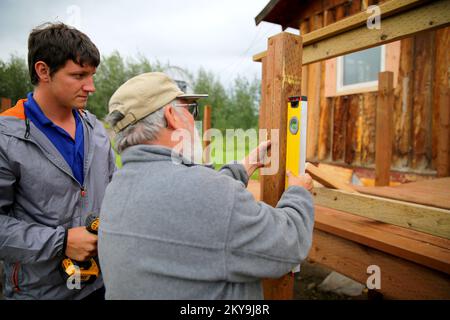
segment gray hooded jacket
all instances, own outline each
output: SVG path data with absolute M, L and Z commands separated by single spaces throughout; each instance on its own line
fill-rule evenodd
M 101 210 L 98 250 L 104 278 L 107 299 L 263 299 L 261 278 L 277 278 L 287 273 L 306 257 L 311 246 L 314 215 L 312 195 L 305 189 L 297 186 L 290 187 L 286 190 L 275 208 L 261 202 L 257 202 L 246 188 L 248 177 L 242 165 L 238 164 L 227 165 L 218 172 L 204 166 L 189 165 L 180 157 L 171 158 L 171 150 L 160 146 L 139 145 L 127 148 L 122 155 L 123 168 L 117 172 L 107 189 Z
M 0 115 L 0 260 L 4 260 L 4 294 L 7 299 L 78 299 L 86 296 L 103 285 L 101 278 L 89 285 L 82 285 L 81 290 L 69 290 L 60 272 L 60 263 L 63 257 L 62 250 L 65 230 L 84 225 L 88 212 L 99 212 L 105 189 L 110 180 L 115 169 L 114 156 L 106 133 L 101 123 L 90 112 L 81 112 L 85 141 L 84 186 L 81 186 L 73 176 L 70 168 L 60 153 L 44 134 L 30 122 L 28 136 L 23 106 L 25 100 L 21 100 L 15 107 Z

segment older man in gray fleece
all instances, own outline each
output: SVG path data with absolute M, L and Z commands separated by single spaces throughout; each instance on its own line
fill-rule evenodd
M 116 146 L 122 156 L 123 168 L 116 173 L 107 189 L 101 209 L 98 248 L 107 299 L 263 299 L 261 279 L 266 278 L 278 278 L 287 273 L 306 258 L 311 245 L 314 216 L 313 202 L 310 192 L 312 185 L 311 177 L 288 175 L 288 187 L 275 208 L 261 202 L 257 202 L 246 188 L 250 174 L 263 164 L 250 160 L 266 152 L 271 144 L 262 144 L 240 163 L 226 165 L 218 172 L 206 166 L 196 164 L 192 146 L 200 141 L 194 125 L 194 119 L 198 112 L 196 101 L 201 95 L 184 94 L 169 77 L 161 73 L 146 73 L 131 79 L 120 87 L 111 98 L 109 120 L 116 133 Z M 184 140 L 181 149 L 179 139 Z M 181 132 L 190 134 L 173 134 Z

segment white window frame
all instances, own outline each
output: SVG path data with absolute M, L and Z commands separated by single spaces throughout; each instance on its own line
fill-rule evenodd
M 343 71 L 344 65 L 343 67 L 344 60 L 342 55 L 337 58 L 336 71 L 336 91 L 337 93 L 349 91 L 353 91 L 361 89 L 373 88 L 378 86 L 378 79 L 373 81 L 362 82 L 354 84 L 348 85 L 343 85 Z M 381 68 L 380 72 L 385 71 L 386 54 L 386 50 L 385 45 L 381 45 L 381 62 L 380 64 Z

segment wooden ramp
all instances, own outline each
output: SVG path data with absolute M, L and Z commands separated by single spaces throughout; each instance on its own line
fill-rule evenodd
M 362 193 L 398 200 L 440 208 L 450 210 L 450 177 L 445 178 L 409 183 L 392 187 L 391 186 L 381 187 L 370 187 L 354 186 L 356 190 Z
M 381 287 L 380 292 L 388 299 L 450 299 L 450 240 L 442 237 L 395 225 L 374 219 L 340 210 L 330 207 L 339 202 L 342 191 L 322 188 L 324 192 L 321 197 L 330 197 L 329 208 L 315 203 L 315 224 L 312 247 L 308 258 L 364 284 L 368 278 L 367 267 L 371 265 L 378 265 L 381 270 Z M 400 188 L 405 196 L 400 200 L 411 199 L 427 204 L 428 200 L 421 199 L 426 193 L 421 196 L 419 190 L 435 190 L 438 195 L 433 195 L 434 199 L 440 206 L 445 205 L 445 198 L 443 189 L 447 188 L 448 178 L 435 180 L 436 184 L 429 181 L 412 184 L 415 192 L 408 193 L 408 188 Z M 249 182 L 248 190 L 259 200 L 260 188 L 259 182 L 253 180 Z M 374 187 L 365 189 L 375 192 L 379 189 L 388 190 L 399 187 Z M 345 194 L 356 197 L 369 197 L 356 194 Z M 364 210 L 361 206 L 358 210 Z M 358 191 L 363 192 L 361 187 Z

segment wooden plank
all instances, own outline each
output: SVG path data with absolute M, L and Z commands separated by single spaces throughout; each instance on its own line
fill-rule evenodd
M 307 80 L 301 82 L 303 83 L 302 84 L 301 89 L 302 95 L 307 95 L 308 89 L 308 83 L 307 78 L 308 80 L 308 74 L 309 66 L 302 66 L 302 78 Z M 300 35 L 304 36 L 306 34 L 310 31 L 310 26 L 309 19 L 305 20 L 302 20 L 299 29 L 300 31 Z
M 412 139 L 411 130 L 412 126 L 413 94 L 414 68 L 414 37 L 401 40 L 400 56 L 400 60 L 398 76 L 398 83 L 395 89 L 394 133 L 395 131 L 393 162 L 394 166 L 398 168 L 408 167 L 411 162 L 411 151 Z
M 0 98 L 0 112 L 2 112 L 11 107 L 12 106 L 12 102 L 11 99 L 7 98 Z
M 322 160 L 329 159 L 332 141 L 333 124 L 331 120 L 333 119 L 333 103 L 334 99 L 332 98 L 323 97 L 323 99 L 321 102 L 321 110 L 319 124 L 318 152 L 317 157 L 319 161 Z
M 319 128 L 320 114 L 320 98 L 323 93 L 323 88 L 321 88 L 322 65 L 319 61 L 319 63 L 310 64 L 308 70 L 308 78 L 307 76 L 308 88 L 307 94 L 308 100 L 308 114 L 306 156 L 307 161 L 315 161 L 317 155 Z M 316 15 L 309 20 L 311 21 L 310 28 L 312 30 L 322 28 L 323 24 L 322 20 L 324 16 L 320 15 Z
M 297 28 L 298 21 L 306 20 L 315 15 L 332 9 L 341 4 L 348 4 L 350 0 L 325 0 L 321 1 L 312 1 L 308 2 L 302 1 L 274 1 L 278 3 L 269 9 L 270 11 L 263 10 L 255 19 L 257 25 L 262 21 L 278 24 L 282 26 L 283 30 L 288 27 Z M 266 7 L 270 7 L 270 2 Z M 273 4 L 274 0 L 271 1 Z
M 435 46 L 436 46 L 435 57 L 435 72 L 433 84 L 433 109 L 438 111 L 433 132 L 437 132 L 436 168 L 438 177 L 443 177 L 450 176 L 450 108 L 449 85 L 448 81 L 450 65 L 449 51 L 450 43 L 450 28 L 445 28 L 436 31 Z
M 353 16 L 361 11 L 361 1 L 359 0 L 355 0 L 357 1 L 352 1 L 349 6 L 349 10 L 348 14 L 349 16 Z
M 365 25 L 327 39 L 321 40 L 312 44 L 305 44 L 303 52 L 303 64 L 307 64 L 374 47 L 387 43 L 402 39 L 424 31 L 445 27 L 450 25 L 450 2 L 443 0 L 425 4 L 419 8 L 411 10 L 401 14 L 392 16 L 382 19 L 382 28 L 369 30 Z
M 303 64 L 306 64 L 349 53 L 401 39 L 413 35 L 422 31 L 445 26 L 449 24 L 449 7 L 445 0 L 437 1 L 431 4 L 426 1 L 420 0 L 398 0 L 394 1 L 389 1 L 379 6 L 381 12 L 382 30 L 367 30 L 366 23 L 371 14 L 364 11 L 357 14 L 341 20 L 336 19 L 337 22 L 319 30 L 310 33 L 303 39 L 304 53 Z M 254 61 L 258 61 L 267 52 L 262 52 L 254 56 Z M 315 57 L 313 56 L 323 49 L 322 55 Z M 367 32 L 367 40 L 361 37 Z M 341 7 L 336 8 L 337 14 L 340 9 Z M 347 49 L 342 47 L 347 43 Z M 331 39 L 335 41 L 329 43 Z M 417 24 L 414 23 L 416 18 Z M 343 39 L 338 41 L 335 39 Z
M 373 220 L 336 210 L 315 205 L 315 228 L 370 247 L 402 258 L 445 273 L 450 274 L 450 240 L 447 240 L 446 247 L 438 246 L 410 237 L 406 237 L 400 234 L 388 232 L 384 227 L 386 224 Z M 409 230 L 404 229 L 406 233 Z
M 257 54 L 253 55 L 252 59 L 253 59 L 254 62 L 261 62 L 263 57 L 266 57 L 267 55 L 267 51 L 262 51 L 264 52 L 261 52 Z
M 319 168 L 310 163 L 306 163 L 306 172 L 310 174 L 313 179 L 325 186 L 331 188 L 339 189 L 340 190 L 344 190 L 348 192 L 356 192 L 352 186 L 342 181 L 339 177 L 335 175 L 331 175 L 325 170 Z
M 431 85 L 432 79 L 433 61 L 434 33 L 423 33 L 415 37 L 415 50 L 414 67 L 415 65 L 414 82 L 413 109 L 413 154 L 411 167 L 419 170 L 431 167 L 431 129 L 432 115 L 431 111 L 432 105 L 432 90 Z
M 204 107 L 203 126 L 203 136 L 205 136 L 205 134 L 210 128 L 211 130 L 211 106 L 207 105 Z M 211 155 L 208 151 L 208 153 L 204 153 L 204 163 L 210 164 L 211 160 Z M 205 149 L 210 145 L 211 141 L 209 140 L 204 140 L 203 143 L 203 148 Z
M 262 200 L 270 205 L 275 206 L 283 194 L 285 187 L 286 155 L 287 109 L 287 101 L 290 96 L 299 95 L 301 92 L 301 80 L 302 38 L 296 35 L 283 32 L 268 39 L 267 70 L 267 76 L 265 82 L 266 97 L 264 97 L 268 113 L 266 115 L 267 120 L 270 124 L 269 129 L 279 129 L 279 141 L 272 140 L 272 152 L 278 152 L 279 158 L 279 167 L 276 174 L 262 176 L 264 187 L 261 194 Z M 264 284 L 265 299 L 284 299 L 293 297 L 293 278 L 290 274 L 276 281 L 265 281 Z
M 344 157 L 345 163 L 349 164 L 353 164 L 355 160 L 358 144 L 359 123 L 360 115 L 360 102 L 359 104 L 360 96 L 358 95 L 351 95 L 349 98 L 348 115 L 346 123 L 345 138 L 345 153 Z
M 340 96 L 335 98 L 335 101 L 333 113 L 333 132 L 332 159 L 334 161 L 343 161 L 345 152 L 345 141 L 348 115 L 348 111 L 349 101 L 348 96 Z
M 382 229 L 386 232 L 399 235 L 405 238 L 413 239 L 413 240 L 431 244 L 435 246 L 443 248 L 448 249 L 449 244 L 449 240 L 444 238 L 435 236 L 425 233 L 416 231 L 412 229 L 409 229 L 386 223 L 382 225 Z M 253 195 L 256 201 L 260 201 L 260 183 L 255 180 L 250 180 L 247 188 Z M 378 226 L 381 224 L 372 224 Z
M 362 118 L 361 140 L 362 145 L 361 150 L 361 164 L 368 166 L 372 165 L 374 163 L 375 155 L 375 123 L 376 117 L 377 93 L 363 93 Z
M 349 240 L 344 239 L 321 230 L 315 229 L 314 231 L 312 247 L 309 254 L 309 260 L 323 265 L 349 277 L 363 284 L 365 284 L 369 276 L 367 273 L 367 267 L 373 265 L 379 266 L 381 271 L 381 287 L 380 291 L 386 299 L 450 299 L 450 278 L 447 274 L 427 268 L 423 266 L 357 243 Z
M 336 21 L 339 22 L 343 20 L 345 18 L 346 14 L 345 4 L 339 5 L 341 6 L 336 7 Z M 317 31 L 316 35 L 320 32 L 318 29 L 318 33 Z M 327 27 L 330 28 L 331 26 Z
M 325 188 L 316 188 L 313 193 L 316 204 L 326 207 L 347 212 L 352 214 L 403 227 L 445 238 L 450 240 L 450 210 L 425 206 L 418 204 L 396 200 L 383 198 L 371 195 L 361 194 L 356 194 L 340 190 L 336 190 Z
M 368 0 L 361 0 L 361 10 L 363 11 L 367 10 L 368 6 Z
M 319 163 L 317 167 L 322 171 L 330 176 L 335 176 L 339 178 L 339 180 L 343 182 L 348 184 L 351 183 L 353 173 L 353 169 L 349 168 L 340 167 L 340 166 L 331 165 L 323 163 Z
M 450 193 L 450 178 L 441 178 L 439 179 L 427 180 L 402 184 L 394 187 L 367 187 L 355 186 L 353 187 L 362 193 L 404 201 L 425 205 L 433 207 L 446 209 L 450 210 L 450 197 L 448 196 Z
M 367 21 L 372 14 L 364 11 L 341 20 L 337 18 L 337 22 L 323 29 L 315 31 L 304 38 L 304 46 L 310 45 L 312 43 L 344 33 L 347 31 L 352 30 L 361 26 L 366 26 Z M 395 1 L 390 1 L 379 6 L 381 14 L 381 19 L 384 20 L 388 17 L 397 14 L 397 15 L 412 8 L 424 3 L 426 1 L 416 0 L 397 0 Z M 339 10 L 343 10 L 345 6 L 341 5 Z
M 267 300 L 292 300 L 294 291 L 294 278 L 293 274 L 288 274 L 278 279 L 263 279 L 264 299 Z
M 321 64 L 320 87 L 320 112 L 318 128 L 317 155 L 317 160 L 323 160 L 329 157 L 331 147 L 332 113 L 331 99 L 326 97 L 326 86 L 329 81 L 327 78 L 327 61 L 322 61 Z M 331 24 L 335 21 L 335 10 L 325 10 L 324 13 L 324 26 L 327 26 Z
M 392 159 L 393 129 L 394 94 L 393 87 L 393 72 L 389 71 L 379 73 L 379 92 L 376 119 L 376 145 L 375 160 L 376 164 L 375 171 L 375 186 L 384 186 L 389 185 L 390 177 L 390 171 Z

